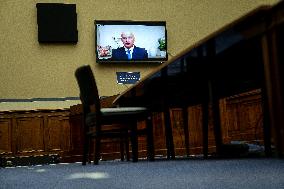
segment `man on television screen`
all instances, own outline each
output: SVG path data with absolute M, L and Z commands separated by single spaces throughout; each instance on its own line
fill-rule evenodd
M 129 32 L 122 32 L 121 35 L 121 40 L 123 44 L 123 47 L 122 47 L 115 49 L 112 50 L 112 59 L 117 60 L 140 60 L 147 59 L 148 57 L 147 49 L 146 51 L 145 48 L 141 48 L 134 45 L 135 39 L 135 37 L 133 33 Z

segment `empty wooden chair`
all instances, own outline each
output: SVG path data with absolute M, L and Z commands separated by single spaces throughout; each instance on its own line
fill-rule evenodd
M 85 166 L 87 160 L 87 156 L 89 152 L 89 141 L 94 140 L 94 164 L 98 164 L 100 158 L 101 148 L 101 139 L 106 138 L 116 138 L 121 139 L 124 144 L 126 144 L 126 150 L 127 152 L 128 138 L 129 136 L 131 140 L 132 156 L 132 161 L 134 162 L 138 161 L 138 135 L 146 134 L 147 140 L 147 158 L 150 160 L 154 160 L 153 131 L 151 117 L 151 112 L 145 107 L 130 107 L 108 108 L 101 108 L 97 86 L 93 73 L 89 65 L 85 65 L 80 67 L 76 70 L 75 75 L 80 91 L 80 97 L 83 105 L 84 121 L 84 141 L 83 164 Z M 146 120 L 146 128 L 141 130 L 137 129 L 137 122 Z M 115 123 L 115 127 L 111 126 Z

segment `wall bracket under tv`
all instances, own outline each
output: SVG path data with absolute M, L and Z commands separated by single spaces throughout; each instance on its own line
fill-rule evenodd
M 77 17 L 76 8 L 76 4 L 51 3 L 36 3 L 37 13 L 38 35 L 38 42 L 41 43 L 78 43 Z
M 96 63 L 101 63 L 162 63 L 168 60 L 167 47 L 167 40 L 166 21 L 140 21 L 118 20 L 95 20 L 95 43 Z

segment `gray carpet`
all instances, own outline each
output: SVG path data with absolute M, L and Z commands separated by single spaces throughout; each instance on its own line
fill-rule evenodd
M 212 159 L 206 160 L 200 159 L 178 160 L 164 161 L 159 160 L 154 162 L 140 161 L 138 163 L 114 161 L 108 161 L 102 162 L 97 166 L 91 165 L 83 166 L 79 163 L 22 167 L 8 168 L 0 168 L 0 189 L 27 188 L 33 188 L 50 189 L 58 188 L 62 189 L 66 188 L 71 189 L 87 188 L 98 189 L 160 189 L 246 189 L 284 189 L 284 159 L 260 159 L 224 159 L 220 160 Z

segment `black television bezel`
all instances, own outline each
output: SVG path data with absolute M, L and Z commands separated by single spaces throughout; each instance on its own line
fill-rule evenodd
M 120 63 L 124 64 L 135 63 L 139 63 L 160 64 L 164 62 L 168 61 L 167 41 L 167 32 L 166 21 L 143 21 L 125 20 L 94 20 L 94 24 L 95 30 L 94 29 L 95 35 L 95 49 L 96 59 L 96 63 L 103 64 Z M 97 24 L 106 25 L 137 25 L 156 26 L 163 26 L 165 27 L 166 51 L 166 57 L 164 58 L 150 58 L 143 60 L 122 60 L 104 59 L 100 59 L 98 58 L 97 43 Z

